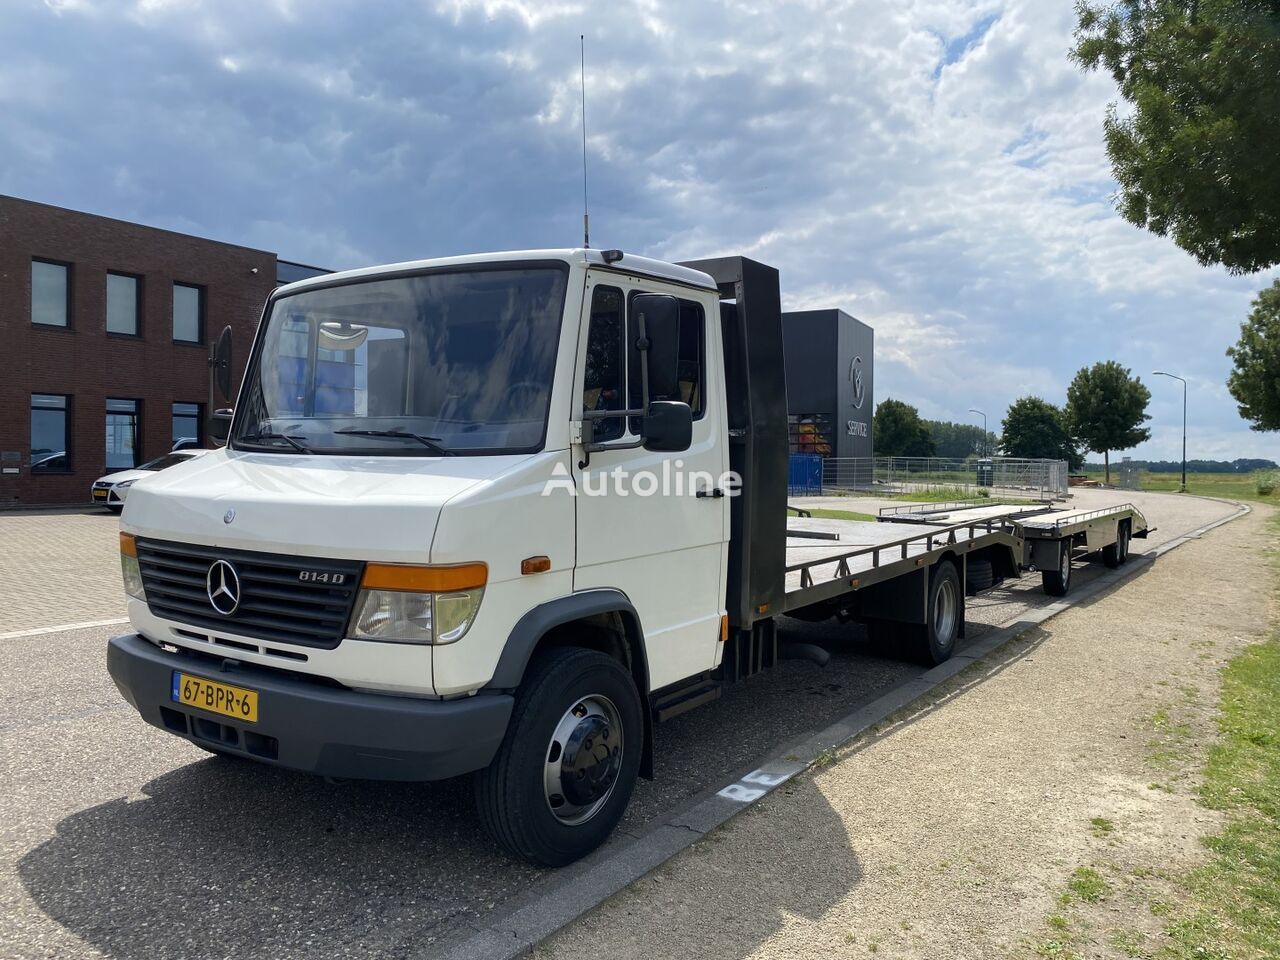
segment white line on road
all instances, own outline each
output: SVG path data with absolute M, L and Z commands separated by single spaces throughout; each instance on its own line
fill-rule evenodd
M 0 633 L 0 640 L 8 640 L 89 628 L 124 624 L 129 622 L 127 618 L 115 618 L 106 620 L 71 623 L 6 633 Z

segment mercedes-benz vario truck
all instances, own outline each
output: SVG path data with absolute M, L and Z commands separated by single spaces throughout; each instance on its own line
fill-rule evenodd
M 947 658 L 963 630 L 965 594 L 1019 571 L 1021 539 L 1000 523 L 948 529 L 865 524 L 848 540 L 787 530 L 787 427 L 778 272 L 738 257 L 675 265 L 609 250 L 575 249 L 457 257 L 336 273 L 282 286 L 267 301 L 232 412 L 220 411 L 209 428 L 226 446 L 134 485 L 122 517 L 120 548 L 131 633 L 110 640 L 107 667 L 122 693 L 147 722 L 212 752 L 336 778 L 427 780 L 473 775 L 480 818 L 503 847 L 540 864 L 565 865 L 602 843 L 624 813 L 637 775 L 652 775 L 653 724 L 718 697 L 722 686 L 773 665 L 778 655 L 777 616 L 854 619 L 888 631 L 933 663 Z

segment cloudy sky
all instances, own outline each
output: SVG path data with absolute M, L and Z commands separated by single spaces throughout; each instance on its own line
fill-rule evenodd
M 1190 457 L 1280 456 L 1280 437 L 1248 431 L 1225 388 L 1226 356 L 1254 292 L 1275 275 L 1234 278 L 1121 221 L 1111 208 L 1112 181 L 1101 141 L 1102 118 L 1115 90 L 1108 76 L 1084 75 L 1066 60 L 1073 20 L 1071 0 L 860 0 L 844 3 L 621 0 L 273 0 L 0 0 L 0 192 L 272 250 L 282 257 L 337 268 L 473 251 L 578 244 L 582 225 L 577 38 L 586 33 L 590 191 L 594 244 L 673 259 L 742 253 L 782 268 L 784 301 L 791 307 L 839 306 L 875 326 L 878 398 L 905 398 L 929 417 L 973 421 L 969 407 L 987 410 L 994 430 L 1011 399 L 1033 392 L 1060 403 L 1076 369 L 1099 360 L 1118 359 L 1152 387 L 1153 439 L 1134 454 L 1172 460 L 1180 454 L 1181 385 L 1149 372 L 1167 368 L 1190 379 Z

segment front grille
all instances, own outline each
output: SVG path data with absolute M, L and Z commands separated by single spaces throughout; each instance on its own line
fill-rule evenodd
M 148 605 L 154 616 L 256 638 L 332 649 L 341 641 L 357 592 L 363 565 L 358 561 L 321 559 L 216 548 L 138 538 L 135 544 Z M 207 590 L 209 567 L 220 559 L 233 564 L 240 581 L 240 604 L 230 616 L 224 616 L 212 607 Z M 340 585 L 315 583 L 312 574 L 344 577 Z M 306 582 L 299 577 L 304 571 L 310 576 Z

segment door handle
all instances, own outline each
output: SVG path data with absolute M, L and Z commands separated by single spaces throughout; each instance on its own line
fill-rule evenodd
M 724 490 L 716 487 L 711 489 L 705 489 L 697 491 L 695 495 L 698 499 L 705 498 L 710 498 L 719 499 L 725 496 Z

